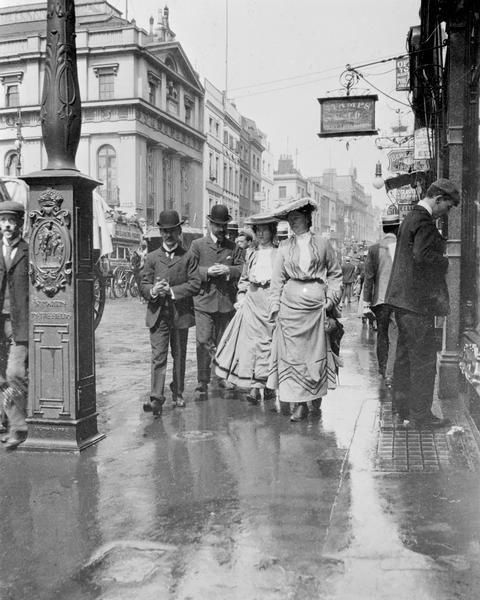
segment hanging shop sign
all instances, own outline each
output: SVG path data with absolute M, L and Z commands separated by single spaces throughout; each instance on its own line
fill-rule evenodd
M 317 98 L 320 104 L 321 110 L 320 128 L 319 137 L 339 137 L 373 135 L 377 135 L 378 133 L 375 127 L 375 103 L 378 99 L 378 95 L 363 95 L 361 96 L 349 96 Z
M 431 128 L 420 128 L 414 131 L 414 160 L 428 160 L 432 158 L 433 138 L 433 132 Z
M 403 148 L 393 149 L 388 152 L 387 157 L 388 155 L 389 165 L 388 170 L 393 173 L 405 173 L 409 172 L 412 168 L 414 164 L 413 153 L 413 147 L 409 147 L 407 148 Z
M 409 57 L 404 57 L 396 60 L 396 91 L 410 91 L 410 61 Z

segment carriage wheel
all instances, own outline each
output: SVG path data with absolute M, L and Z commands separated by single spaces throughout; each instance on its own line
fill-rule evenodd
M 129 279 L 129 286 L 128 286 L 130 294 L 133 298 L 137 298 L 139 295 L 139 288 L 134 274 L 132 273 Z
M 115 298 L 122 298 L 126 296 L 128 287 L 128 280 L 127 275 L 124 269 L 118 267 L 113 271 L 112 288 L 112 293 Z
M 95 268 L 94 273 L 94 282 L 93 280 L 94 288 L 93 287 L 94 295 L 93 314 L 94 324 L 94 328 L 97 328 L 101 320 L 103 313 L 105 305 L 106 295 L 106 291 L 105 280 L 98 268 Z

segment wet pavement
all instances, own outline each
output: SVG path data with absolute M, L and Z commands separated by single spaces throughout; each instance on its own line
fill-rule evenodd
M 480 596 L 480 489 L 478 433 L 457 399 L 434 408 L 465 429 L 463 434 L 449 435 L 445 431 L 416 434 L 395 429 L 390 418 L 390 398 L 377 377 L 374 352 L 375 334 L 357 318 L 354 306 L 346 311 L 342 354 L 345 364 L 340 374 L 340 386 L 324 400 L 322 416 L 296 424 L 265 406 L 251 407 L 240 395 L 213 388 L 207 403 L 188 402 L 195 383 L 195 351 L 191 329 L 187 369 L 187 409 L 172 409 L 169 401 L 160 420 L 142 412 L 142 403 L 149 391 L 149 344 L 144 322 L 145 307 L 135 299 L 109 300 L 97 334 L 97 402 L 100 430 L 108 437 L 79 456 L 0 451 L 0 600 L 131 600 L 238 600 L 331 600 L 396 599 L 435 600 L 472 599 Z

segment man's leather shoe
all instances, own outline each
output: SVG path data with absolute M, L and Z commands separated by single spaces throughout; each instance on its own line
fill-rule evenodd
M 154 416 L 161 416 L 163 410 L 163 406 L 164 400 L 159 399 L 155 398 L 152 398 L 151 401 L 152 412 Z
M 411 419 L 404 424 L 405 428 L 410 429 L 438 429 L 446 427 L 450 425 L 451 421 L 447 418 L 443 419 L 435 416 L 431 416 L 426 418 L 417 420 Z
M 5 443 L 5 448 L 8 450 L 12 450 L 18 447 L 22 443 L 27 439 L 28 432 L 24 431 L 18 431 L 11 435 Z
M 307 417 L 308 413 L 308 409 L 306 403 L 299 403 L 295 409 L 293 413 L 290 418 L 291 423 L 292 422 L 298 422 L 305 419 Z
M 6 426 L 1 422 L 0 423 L 0 434 L 2 433 L 6 433 L 8 430 Z
M 143 404 L 143 411 L 146 412 L 152 412 L 152 405 L 150 399 L 149 401 L 145 401 Z
M 179 408 L 185 408 L 186 404 L 184 399 L 183 398 L 182 394 L 178 394 L 174 397 L 173 401 L 174 405 Z
M 208 388 L 207 384 L 203 383 L 197 385 L 194 392 L 194 401 L 203 401 L 207 400 L 208 396 Z

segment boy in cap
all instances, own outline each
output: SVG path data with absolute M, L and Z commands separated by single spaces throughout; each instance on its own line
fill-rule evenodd
M 374 313 L 377 325 L 377 345 L 376 350 L 379 372 L 384 379 L 387 388 L 391 388 L 393 379 L 393 368 L 397 337 L 397 328 L 392 307 L 385 303 L 385 296 L 390 277 L 396 245 L 398 229 L 400 224 L 399 214 L 388 214 L 382 217 L 382 226 L 384 235 L 380 242 L 369 247 L 365 263 L 365 274 L 363 292 L 363 313 L 367 316 Z
M 208 233 L 203 237 L 193 241 L 190 248 L 190 252 L 198 261 L 201 279 L 201 288 L 199 294 L 194 298 L 197 347 L 197 376 L 198 384 L 195 391 L 195 401 L 207 400 L 208 386 L 210 380 L 211 362 L 219 342 L 228 324 L 234 313 L 234 303 L 236 299 L 236 284 L 241 275 L 243 264 L 242 250 L 233 242 L 226 238 L 227 226 L 232 219 L 228 212 L 228 208 L 220 203 L 212 207 L 211 212 L 208 216 Z M 222 381 L 223 387 L 229 387 L 226 383 Z
M 434 317 L 449 314 L 449 300 L 446 279 L 448 260 L 446 254 L 446 240 L 437 229 L 435 221 L 460 203 L 460 192 L 453 182 L 442 178 L 431 184 L 424 199 L 420 200 L 406 216 L 399 229 L 395 255 L 385 301 L 393 307 L 398 328 L 398 339 L 394 372 L 394 408 L 400 421 L 409 420 L 409 426 L 417 428 L 440 428 L 448 425 L 450 420 L 441 418 L 431 413 L 436 372 L 436 357 L 437 351 L 434 332 Z
M 144 411 L 152 411 L 155 416 L 160 416 L 165 399 L 164 392 L 169 344 L 173 360 L 173 380 L 170 386 L 174 406 L 182 408 L 186 405 L 183 397 L 188 333 L 188 328 L 194 325 L 193 297 L 200 290 L 200 277 L 196 258 L 187 253 L 180 243 L 181 227 L 183 223 L 175 210 L 165 210 L 160 213 L 158 224 L 162 240 L 162 246 L 146 256 L 141 279 L 140 289 L 142 295 L 148 303 L 147 307 L 146 324 L 149 328 L 152 351 L 151 366 L 151 386 L 150 401 L 144 404 Z
M 27 376 L 28 344 L 28 320 L 29 316 L 28 305 L 29 286 L 28 275 L 28 245 L 21 235 L 25 210 L 22 204 L 12 201 L 0 202 L 0 230 L 2 234 L 2 251 L 0 259 L 0 335 L 3 339 L 2 349 L 6 348 L 6 370 L 0 374 L 0 387 L 3 409 L 8 420 L 8 436 L 3 439 L 7 449 L 12 450 L 25 441 L 28 431 L 26 421 L 28 381 Z

